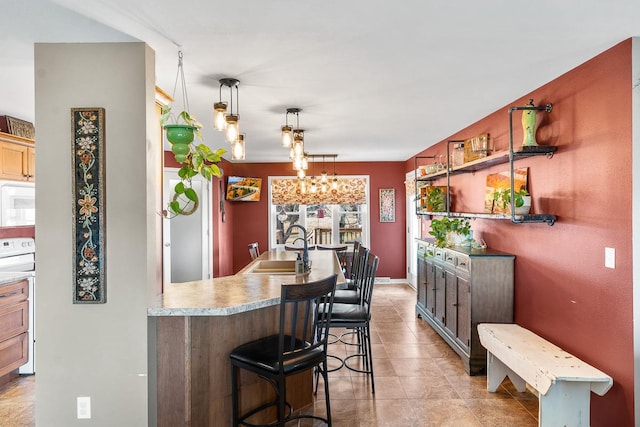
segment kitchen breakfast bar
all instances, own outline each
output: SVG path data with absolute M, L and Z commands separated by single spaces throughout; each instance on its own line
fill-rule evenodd
M 278 332 L 280 289 L 281 284 L 302 283 L 319 280 L 338 273 L 338 284 L 346 281 L 334 251 L 308 251 L 312 269 L 305 276 L 297 276 L 281 268 L 266 268 L 296 260 L 297 251 L 272 250 L 262 254 L 235 275 L 206 280 L 165 285 L 164 291 L 148 309 L 149 331 L 149 384 L 156 384 L 157 402 L 150 402 L 150 419 L 157 418 L 157 426 L 231 426 L 231 390 L 229 352 L 237 346 Z M 269 384 L 253 375 L 243 372 L 240 378 L 240 411 L 243 412 L 262 403 L 272 400 L 273 392 Z M 296 410 L 312 403 L 312 375 L 308 372 L 292 377 L 287 383 L 287 399 Z

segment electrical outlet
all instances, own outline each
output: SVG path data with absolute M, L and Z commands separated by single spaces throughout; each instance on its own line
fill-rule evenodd
M 77 419 L 91 419 L 91 402 L 90 397 L 77 397 Z
M 613 269 L 615 269 L 615 249 L 613 248 L 605 247 L 605 267 Z

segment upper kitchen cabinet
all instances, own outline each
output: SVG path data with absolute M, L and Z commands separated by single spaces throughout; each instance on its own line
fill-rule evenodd
M 35 144 L 33 140 L 28 139 L 1 132 L 0 133 L 0 179 L 19 181 L 35 182 Z

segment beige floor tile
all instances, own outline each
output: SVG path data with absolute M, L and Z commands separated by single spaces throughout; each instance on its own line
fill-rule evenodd
M 419 422 L 413 410 L 411 403 L 408 399 L 394 399 L 390 400 L 378 399 L 373 400 L 360 400 L 356 401 L 359 426 L 376 426 L 415 426 Z
M 482 427 L 482 425 L 471 410 L 470 410 L 462 399 L 448 399 L 415 399 L 411 400 L 414 410 L 420 421 L 419 426 L 430 427 Z

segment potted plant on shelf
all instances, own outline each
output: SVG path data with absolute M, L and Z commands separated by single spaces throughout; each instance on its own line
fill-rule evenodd
M 514 201 L 513 206 L 515 209 L 514 213 L 520 215 L 525 215 L 529 213 L 531 205 L 531 197 L 525 188 L 521 188 L 518 190 L 514 190 Z M 501 206 L 506 211 L 507 206 L 511 207 L 511 188 L 497 189 L 493 194 L 493 201 Z
M 440 219 L 431 219 L 431 229 L 428 233 L 435 238 L 435 243 L 437 247 L 456 246 L 471 246 L 474 241 L 470 227 L 470 222 L 468 218 L 454 218 L 444 217 Z
M 222 171 L 217 164 L 221 159 L 226 150 L 222 149 L 212 150 L 202 142 L 200 130 L 202 126 L 193 116 L 186 111 L 181 112 L 175 117 L 171 114 L 171 106 L 163 106 L 160 122 L 165 130 L 167 138 L 171 145 L 171 149 L 177 162 L 182 165 L 178 172 L 180 180 L 174 187 L 174 196 L 163 213 L 165 217 L 172 218 L 178 215 L 190 215 L 198 209 L 199 199 L 196 192 L 192 186 L 192 178 L 199 174 L 209 181 L 214 176 L 218 177 L 222 176 Z M 199 144 L 194 143 L 195 135 L 200 140 Z M 170 119 L 174 119 L 172 124 L 166 124 Z
M 446 208 L 446 187 L 442 186 L 427 186 L 425 193 L 425 207 L 427 211 L 432 212 L 445 212 Z

